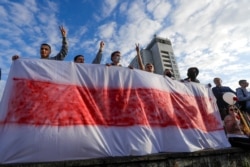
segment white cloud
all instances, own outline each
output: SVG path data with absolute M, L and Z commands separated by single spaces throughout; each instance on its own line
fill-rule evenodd
M 33 14 L 33 12 L 29 10 L 29 8 L 28 7 L 21 4 L 15 3 L 11 3 L 10 13 L 8 14 L 10 14 L 9 19 L 17 25 L 20 26 L 31 26 L 34 19 Z M 29 7 L 31 7 L 30 5 Z
M 112 38 L 116 35 L 116 27 L 117 27 L 115 22 L 112 22 L 102 25 L 98 28 L 99 36 L 101 39 L 105 39 Z
M 25 0 L 24 2 L 24 6 L 28 7 L 26 8 L 28 9 L 32 12 L 37 12 L 38 10 L 37 3 L 36 5 L 36 0 Z
M 111 15 L 111 14 L 117 5 L 119 1 L 117 0 L 104 0 L 103 2 L 102 15 L 103 17 L 107 17 L 107 16 Z
M 153 18 L 156 20 L 160 20 L 161 21 L 166 18 L 171 9 L 171 5 L 167 1 L 161 0 L 159 1 L 149 1 L 149 5 L 148 3 L 147 6 L 148 11 L 152 13 L 153 14 Z
M 129 2 L 122 2 L 120 5 L 120 9 L 119 7 L 120 13 L 126 12 L 127 11 L 128 3 Z
M 125 15 L 126 17 L 126 23 L 135 23 L 135 24 L 148 17 L 146 13 L 145 12 L 144 8 L 145 4 L 141 1 L 134 1 L 128 5 L 127 8 Z
M 4 19 L 5 18 L 7 17 L 7 13 L 3 6 L 0 6 L 0 17 Z

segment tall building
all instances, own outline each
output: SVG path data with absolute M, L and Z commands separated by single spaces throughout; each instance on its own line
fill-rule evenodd
M 154 36 L 154 37 L 145 49 L 143 49 L 140 51 L 142 59 L 144 65 L 148 63 L 152 63 L 153 64 L 155 69 L 155 73 L 158 74 L 163 75 L 163 73 L 165 70 L 166 69 L 170 69 L 173 73 L 175 78 L 178 80 L 180 79 L 180 75 L 175 56 L 174 55 L 172 45 L 170 40 L 166 38 L 167 39 L 163 38 Z M 139 68 L 139 63 L 138 65 L 137 57 L 136 57 L 131 61 L 130 65 L 134 67 L 135 68 Z

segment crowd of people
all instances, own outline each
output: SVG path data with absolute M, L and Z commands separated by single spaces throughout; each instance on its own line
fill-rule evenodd
M 53 57 L 50 56 L 51 52 L 51 47 L 49 44 L 45 43 L 41 44 L 40 49 L 40 57 L 41 59 L 60 60 L 64 60 L 64 59 L 68 53 L 68 43 L 66 37 L 67 34 L 65 29 L 63 26 L 59 26 L 60 31 L 62 36 L 62 44 L 60 52 L 55 56 Z M 154 65 L 150 62 L 149 62 L 144 65 L 142 61 L 142 58 L 140 54 L 140 48 L 138 43 L 135 48 L 139 66 L 141 70 L 143 70 L 152 73 L 154 72 Z M 183 80 L 180 81 L 185 82 L 195 82 L 199 83 L 199 81 L 196 77 L 198 76 L 199 72 L 198 68 L 196 67 L 192 67 L 188 69 L 187 74 L 188 77 Z M 106 66 L 122 66 L 120 63 L 121 56 L 121 52 L 119 51 L 114 51 L 111 55 L 111 63 L 106 63 Z M 102 40 L 100 43 L 99 49 L 96 55 L 94 61 L 93 59 L 92 64 L 100 64 L 102 59 L 102 54 L 104 47 L 105 44 Z M 83 55 L 79 54 L 74 57 L 73 61 L 76 63 L 85 63 L 85 60 Z M 164 73 L 163 74 L 164 77 L 168 77 L 175 80 L 173 72 L 169 69 L 165 69 Z M 20 56 L 18 55 L 14 55 L 13 57 L 12 55 L 12 60 L 15 60 L 20 58 Z M 129 66 L 129 68 L 133 69 L 133 67 Z
M 250 149 L 250 96 L 250 92 L 246 88 L 250 85 L 249 84 L 246 79 L 240 80 L 239 81 L 239 87 L 234 92 L 230 87 L 226 86 L 222 86 L 222 79 L 217 77 L 218 78 L 214 78 L 214 83 L 216 86 L 212 88 L 212 91 L 216 99 L 216 101 L 220 114 L 222 120 L 224 124 L 225 131 L 227 135 L 228 139 L 232 146 L 237 147 L 241 147 L 246 149 Z M 228 92 L 233 93 L 235 96 L 235 103 L 233 104 L 229 104 L 223 99 L 223 95 Z
M 250 125 L 249 121 L 250 107 L 250 92 L 248 92 L 247 88 L 249 84 L 246 80 L 239 80 L 239 87 L 234 92 L 230 87 L 222 85 L 222 79 L 218 77 L 213 79 L 215 86 L 211 89 L 216 99 L 216 101 L 221 118 L 224 123 L 225 131 L 228 135 L 229 141 L 233 146 L 241 146 L 245 147 L 250 148 L 250 138 L 249 140 L 250 132 Z M 50 45 L 46 43 L 41 44 L 40 49 L 40 55 L 41 59 L 60 60 L 64 60 L 64 59 L 68 53 L 68 45 L 66 37 L 66 32 L 65 27 L 61 26 L 59 27 L 62 37 L 62 46 L 60 51 L 55 57 L 50 57 L 51 49 Z M 140 53 L 140 48 L 139 44 L 136 44 L 135 49 L 139 67 L 142 70 L 152 73 L 154 72 L 154 66 L 150 61 L 144 65 Z M 197 78 L 200 70 L 196 67 L 190 67 L 187 71 L 187 78 L 179 81 L 184 82 L 192 82 L 201 83 Z M 121 55 L 121 51 L 114 51 L 111 55 L 111 63 L 107 63 L 106 66 L 122 66 L 120 63 Z M 238 99 L 237 105 L 232 105 L 228 104 L 223 100 L 223 96 L 226 92 L 230 92 L 234 94 Z M 102 40 L 100 43 L 99 49 L 94 60 L 93 59 L 92 64 L 100 64 L 102 59 L 102 54 L 105 44 Z M 164 77 L 168 77 L 175 80 L 173 73 L 170 69 L 166 69 L 163 74 Z M 83 55 L 76 55 L 73 61 L 76 63 L 85 63 Z M 13 61 L 21 57 L 18 55 L 11 56 Z M 129 68 L 134 69 L 130 65 Z

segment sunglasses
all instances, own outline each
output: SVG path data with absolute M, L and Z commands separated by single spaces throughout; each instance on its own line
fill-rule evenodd
M 238 109 L 236 108 L 231 108 L 228 110 L 233 111 L 238 111 Z

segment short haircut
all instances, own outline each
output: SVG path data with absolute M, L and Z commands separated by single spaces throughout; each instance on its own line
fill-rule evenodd
M 120 53 L 120 51 L 115 51 L 111 54 L 111 59 L 116 53 Z
M 188 73 L 192 72 L 193 69 L 196 70 L 196 74 L 197 72 L 196 76 L 198 76 L 199 72 L 198 68 L 196 67 L 191 67 L 188 69 Z
M 151 65 L 154 67 L 155 66 L 151 63 L 148 63 L 144 66 Z
M 242 83 L 247 82 L 247 80 L 241 79 L 243 80 L 239 80 L 239 85 L 244 84 Z
M 84 56 L 82 55 L 78 55 L 74 57 L 74 63 L 79 57 L 83 57 L 84 59 Z
M 213 81 L 218 80 L 222 81 L 221 78 L 217 77 L 216 76 L 213 80 Z
M 43 46 L 48 46 L 50 49 L 51 51 L 51 46 L 49 44 L 45 43 L 41 44 L 41 48 Z

